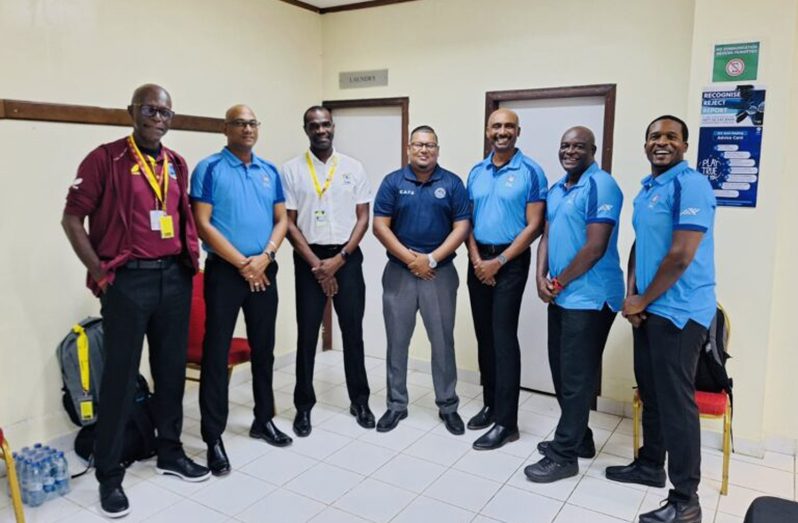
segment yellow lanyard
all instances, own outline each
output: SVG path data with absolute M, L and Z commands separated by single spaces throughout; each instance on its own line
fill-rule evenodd
M 75 324 L 72 329 L 75 334 L 77 334 L 77 351 L 80 371 L 81 385 L 84 393 L 88 393 L 90 385 L 89 349 L 89 343 L 87 335 L 84 328 L 79 324 Z
M 167 200 L 169 181 L 169 167 L 168 156 L 164 150 L 163 156 L 163 167 L 161 172 L 163 180 L 163 188 L 155 176 L 155 162 L 146 161 L 131 134 L 128 138 L 129 145 L 133 153 L 136 161 L 140 169 L 144 174 L 150 186 L 153 190 L 157 200 L 161 205 L 161 209 L 166 213 L 167 209 L 166 200 Z
M 321 187 L 309 150 L 306 154 L 306 160 L 316 192 L 319 198 L 321 198 L 329 188 L 332 182 L 338 163 L 338 158 L 334 156 L 332 164 L 328 172 L 324 186 Z

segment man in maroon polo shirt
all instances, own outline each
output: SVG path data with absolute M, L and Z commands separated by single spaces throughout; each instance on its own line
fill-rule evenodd
M 151 373 L 154 381 L 153 407 L 157 432 L 157 471 L 191 481 L 202 481 L 210 476 L 208 469 L 195 463 L 185 455 L 180 441 L 188 330 L 193 274 L 197 270 L 198 254 L 197 234 L 187 196 L 188 169 L 184 158 L 160 144 L 173 116 L 170 94 L 160 86 L 147 84 L 135 90 L 128 111 L 133 121 L 132 135 L 98 147 L 85 158 L 69 191 L 61 224 L 75 252 L 88 271 L 87 286 L 100 298 L 104 330 L 105 366 L 102 378 L 94 454 L 102 511 L 108 517 L 120 517 L 129 513 L 129 504 L 122 488 L 124 468 L 120 466 L 124 428 L 130 415 L 145 334 L 149 343 Z M 88 216 L 89 232 L 83 225 Z

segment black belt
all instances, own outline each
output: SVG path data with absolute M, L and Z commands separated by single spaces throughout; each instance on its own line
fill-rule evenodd
M 176 263 L 178 258 L 177 256 L 172 256 L 156 259 L 132 259 L 125 263 L 124 267 L 128 269 L 135 269 L 158 270 L 165 269 Z
M 500 254 L 508 248 L 512 244 L 497 244 L 495 245 L 491 244 L 487 244 L 477 243 L 478 250 L 481 254 L 485 254 L 496 255 Z
M 327 251 L 335 252 L 335 253 L 339 252 L 343 249 L 346 244 L 335 245 L 323 244 L 308 244 L 313 249 L 317 249 Z

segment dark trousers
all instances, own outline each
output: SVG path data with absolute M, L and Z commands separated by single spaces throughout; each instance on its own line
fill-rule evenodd
M 670 499 L 676 501 L 686 501 L 696 496 L 700 475 L 700 429 L 698 408 L 695 402 L 695 375 L 700 350 L 707 337 L 707 328 L 691 320 L 681 329 L 663 317 L 651 313 L 638 329 L 633 329 L 634 341 L 634 371 L 643 405 L 642 419 L 644 443 L 639 452 L 639 461 L 650 466 L 662 467 L 668 453 L 668 474 L 674 487 L 669 494 Z
M 278 270 L 277 263 L 273 261 L 267 268 L 266 275 L 270 282 L 265 291 L 255 292 L 251 291 L 248 283 L 240 274 L 237 268 L 215 255 L 209 255 L 205 267 L 204 295 L 206 306 L 206 326 L 201 365 L 200 390 L 201 433 L 204 441 L 210 443 L 220 438 L 226 427 L 228 412 L 228 358 L 230 346 L 239 311 L 243 309 L 248 341 L 251 349 L 251 370 L 253 379 L 254 417 L 257 422 L 264 423 L 274 417 L 274 399 L 272 387 L 272 376 L 274 359 L 275 327 L 278 299 L 276 275 Z
M 577 449 L 584 440 L 592 441 L 592 433 L 588 426 L 590 406 L 595 392 L 603 352 L 610 329 L 616 315 L 605 303 L 603 310 L 584 310 L 566 309 L 551 303 L 548 307 L 548 346 L 549 362 L 557 399 L 561 409 L 561 413 L 554 439 L 549 448 L 548 457 L 560 463 L 577 463 Z
M 344 367 L 349 398 L 354 405 L 367 405 L 370 392 L 364 361 L 364 346 L 362 325 L 365 307 L 365 284 L 362 271 L 363 256 L 359 247 L 348 256 L 347 261 L 335 274 L 339 290 L 333 298 L 333 302 L 342 334 Z M 294 256 L 296 300 L 296 311 L 298 330 L 296 362 L 296 383 L 294 393 L 294 403 L 298 411 L 308 411 L 316 404 L 316 398 L 313 386 L 313 376 L 319 331 L 327 298 L 306 261 L 295 251 Z M 321 259 L 337 256 L 343 246 L 310 245 L 313 252 Z
M 121 485 L 125 470 L 120 464 L 124 441 L 124 430 L 131 412 L 145 334 L 148 340 L 150 369 L 153 379 L 154 393 L 152 403 L 157 433 L 156 446 L 159 460 L 174 460 L 184 455 L 180 439 L 183 416 L 182 402 L 184 390 L 189 318 L 192 288 L 191 272 L 173 260 L 169 265 L 161 269 L 118 269 L 114 282 L 101 297 L 105 351 L 104 371 L 101 382 L 95 445 L 95 464 L 98 483 L 114 486 Z
M 483 285 L 475 275 L 473 267 L 470 263 L 467 278 L 473 320 L 478 347 L 478 359 L 483 390 L 484 405 L 492 408 L 496 424 L 512 429 L 517 428 L 517 420 L 520 385 L 520 347 L 517 334 L 520 310 L 523 294 L 529 271 L 531 253 L 529 249 L 507 263 L 496 273 L 496 286 Z M 480 246 L 480 256 L 484 259 L 494 258 L 503 251 L 506 246 Z

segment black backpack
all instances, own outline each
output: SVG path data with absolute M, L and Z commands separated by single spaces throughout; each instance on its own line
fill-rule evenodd
M 725 391 L 731 399 L 732 395 L 733 380 L 729 376 L 726 369 L 726 364 L 730 357 L 727 351 L 727 346 L 729 339 L 729 326 L 725 311 L 719 306 L 709 329 L 707 340 L 699 356 L 695 380 L 696 390 L 710 392 L 720 392 Z

